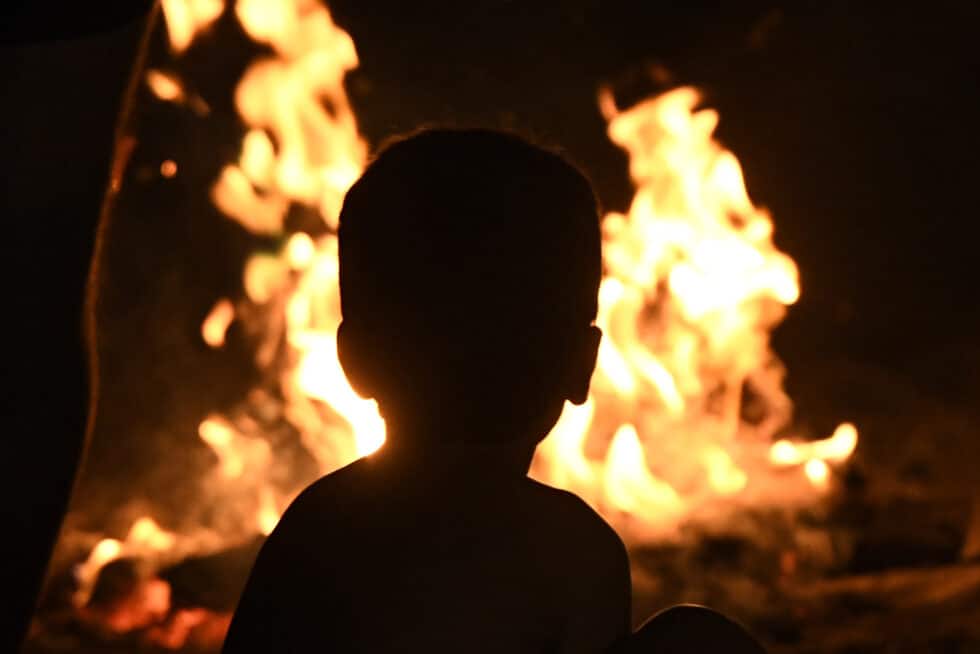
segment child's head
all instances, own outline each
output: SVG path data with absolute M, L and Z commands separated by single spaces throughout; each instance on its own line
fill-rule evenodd
M 394 143 L 384 149 L 347 194 L 340 217 L 339 246 L 342 324 L 338 334 L 339 359 L 358 393 L 377 399 L 384 417 L 407 432 L 428 432 L 418 437 L 540 440 L 554 424 L 565 400 L 584 402 L 601 333 L 594 326 L 601 266 L 599 226 L 595 197 L 585 176 L 559 156 L 509 134 L 485 130 L 429 130 Z

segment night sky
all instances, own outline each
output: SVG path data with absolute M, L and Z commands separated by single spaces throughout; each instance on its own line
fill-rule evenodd
M 370 143 L 425 123 L 510 126 L 562 147 L 591 175 L 606 208 L 624 209 L 630 196 L 624 156 L 606 140 L 595 99 L 597 85 L 610 83 L 624 101 L 657 89 L 647 72 L 653 63 L 665 67 L 677 83 L 698 85 L 722 116 L 717 136 L 741 159 L 752 199 L 774 213 L 777 245 L 798 261 L 804 294 L 776 335 L 775 348 L 791 369 L 788 383 L 806 409 L 805 371 L 827 360 L 844 360 L 912 381 L 921 391 L 960 405 L 980 400 L 977 283 L 978 86 L 975 35 L 980 9 L 972 3 L 743 2 L 681 3 L 630 1 L 391 3 L 346 1 L 330 3 L 335 19 L 356 41 L 362 64 L 347 85 L 363 130 Z M 21 561 L 41 560 L 79 453 L 85 409 L 83 353 L 79 329 L 84 281 L 109 164 L 115 116 L 140 34 L 140 3 L 133 2 L 115 16 L 58 14 L 49 4 L 46 16 L 15 7 L 3 21 L 3 119 L 7 156 L 3 157 L 5 321 L 10 327 L 4 392 L 8 437 L 16 446 L 5 478 L 25 501 L 5 509 L 22 532 Z

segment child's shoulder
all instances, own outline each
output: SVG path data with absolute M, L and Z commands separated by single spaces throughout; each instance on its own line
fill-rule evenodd
M 539 503 L 550 506 L 569 519 L 576 520 L 602 527 L 611 531 L 611 529 L 599 514 L 586 502 L 577 495 L 569 491 L 553 487 L 526 477 L 524 488 L 527 495 Z
M 580 611 L 584 621 L 577 628 L 585 628 L 588 634 L 588 625 L 609 623 L 625 630 L 628 625 L 630 586 L 630 564 L 625 544 L 614 530 L 596 511 L 577 495 L 529 480 L 528 492 L 537 498 L 536 506 L 532 510 L 536 511 L 538 523 L 547 529 L 548 535 L 540 540 L 548 556 L 538 562 L 566 576 L 569 570 L 575 570 L 575 581 L 564 587 L 568 601 Z M 583 635 L 584 643 L 589 637 Z
M 626 555 L 624 543 L 612 528 L 591 506 L 574 493 L 552 487 L 528 478 L 526 487 L 528 496 L 533 498 L 534 508 L 541 517 L 547 516 L 553 527 L 561 530 L 563 538 L 573 537 L 581 540 L 583 545 L 587 545 L 599 553 L 620 558 Z
M 329 518 L 332 513 L 343 511 L 353 506 L 364 485 L 365 471 L 364 459 L 359 459 L 314 481 L 300 492 L 292 501 L 280 519 L 277 531 L 294 530 L 309 527 L 311 522 L 321 522 Z

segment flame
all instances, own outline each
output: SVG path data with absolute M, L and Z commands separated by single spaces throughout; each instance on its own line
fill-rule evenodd
M 290 266 L 295 270 L 305 270 L 313 263 L 316 255 L 316 245 L 310 236 L 302 232 L 297 232 L 291 236 L 287 244 L 285 254 Z
M 93 548 L 85 561 L 75 566 L 74 575 L 77 587 L 72 599 L 74 604 L 79 607 L 87 603 L 93 590 L 100 571 L 111 562 L 122 558 L 131 557 L 156 558 L 160 553 L 172 550 L 177 541 L 177 534 L 162 529 L 150 516 L 142 516 L 132 524 L 124 540 L 105 538 L 99 541 Z
M 620 111 L 609 92 L 599 96 L 610 139 L 627 152 L 635 194 L 627 211 L 607 213 L 602 222 L 604 267 L 597 322 L 604 332 L 590 396 L 581 407 L 568 404 L 532 462 L 533 477 L 576 492 L 600 511 L 630 543 L 675 535 L 686 521 L 719 519 L 742 505 L 785 505 L 812 500 L 833 485 L 832 468 L 850 457 L 858 442 L 857 428 L 845 422 L 827 439 L 810 442 L 781 437 L 790 423 L 792 404 L 782 387 L 784 368 L 769 348 L 769 333 L 801 294 L 795 262 L 774 246 L 771 215 L 750 200 L 737 157 L 713 139 L 718 113 L 701 107 L 698 91 L 685 86 Z M 217 210 L 244 229 L 281 246 L 249 256 L 243 271 L 244 298 L 218 300 L 201 325 L 201 337 L 210 347 L 221 348 L 232 320 L 258 336 L 254 359 L 268 379 L 242 402 L 258 413 L 280 415 L 324 474 L 380 447 L 386 430 L 375 403 L 356 396 L 338 362 L 335 335 L 340 320 L 336 227 L 342 199 L 365 165 L 368 152 L 343 86 L 344 76 L 359 64 L 354 43 L 316 0 L 237 0 L 233 14 L 251 40 L 266 46 L 237 83 L 233 102 L 245 128 L 236 156 L 224 165 L 209 191 Z M 293 479 L 247 411 L 230 411 L 203 419 L 197 434 L 216 459 L 213 478 L 223 510 L 244 505 L 247 516 L 230 518 L 238 538 L 271 533 L 283 508 L 309 479 Z M 164 550 L 195 551 L 188 535 L 167 532 L 146 516 L 135 522 L 124 540 L 102 539 L 75 571 L 79 584 L 75 604 L 84 605 L 103 566 L 123 556 L 157 556 Z M 162 0 L 172 51 L 181 53 L 225 10 L 221 0 Z M 145 81 L 158 101 L 175 102 L 203 115 L 208 107 L 175 75 L 150 70 Z M 222 624 L 222 616 L 177 612 L 156 633 L 161 644 L 184 642 L 197 624 Z M 289 232 L 285 215 L 295 206 L 318 216 L 323 224 L 306 232 Z M 176 174 L 176 162 L 160 172 Z
M 362 172 L 367 149 L 357 130 L 355 119 L 343 86 L 344 75 L 359 64 L 351 36 L 334 24 L 326 8 L 318 4 L 299 0 L 240 0 L 236 5 L 236 14 L 244 29 L 255 41 L 272 46 L 277 57 L 256 61 L 246 71 L 236 90 L 235 103 L 242 118 L 252 129 L 244 142 L 240 169 L 247 181 L 266 192 L 279 194 L 283 198 L 316 207 L 329 226 L 334 227 L 344 194 Z M 240 220 L 249 221 L 250 217 L 240 213 L 225 212 Z M 274 153 L 269 137 L 274 138 L 279 150 Z M 215 192 L 222 192 L 222 183 L 220 179 Z
M 782 367 L 769 349 L 769 332 L 800 294 L 796 264 L 772 244 L 773 224 L 769 213 L 751 203 L 737 158 L 712 138 L 719 116 L 711 109 L 699 109 L 699 92 L 685 86 L 619 112 L 609 92 L 599 96 L 611 140 L 627 151 L 636 192 L 628 213 L 610 212 L 603 221 L 604 278 L 600 286 L 598 323 L 605 335 L 599 354 L 587 421 L 563 417 L 551 438 L 539 450 L 533 471 L 543 480 L 570 488 L 607 513 L 607 518 L 644 538 L 669 535 L 682 522 L 728 502 L 783 503 L 808 494 L 775 474 L 777 468 L 811 461 L 802 472 L 813 488 L 824 489 L 829 482 L 828 461 L 845 461 L 857 443 L 857 429 L 846 423 L 826 442 L 805 444 L 782 440 L 769 447 L 774 435 L 788 424 L 792 404 L 782 389 Z M 610 435 L 604 461 L 585 453 L 605 433 Z M 742 416 L 742 404 L 748 396 L 761 410 L 762 418 L 750 421 Z
M 147 84 L 156 97 L 165 101 L 180 101 L 186 96 L 183 88 L 176 76 L 157 70 L 148 70 L 146 74 L 146 80 Z
M 259 506 L 257 512 L 257 522 L 259 532 L 267 536 L 272 532 L 279 520 L 281 513 L 275 494 L 267 487 L 263 487 L 260 491 L 259 500 Z
M 820 459 L 810 459 L 803 468 L 807 477 L 815 486 L 822 487 L 826 486 L 828 482 L 830 473 L 829 467 L 825 461 Z
M 78 588 L 72 598 L 76 606 L 83 606 L 89 599 L 99 572 L 105 565 L 121 557 L 123 550 L 123 543 L 117 539 L 109 538 L 104 538 L 95 545 L 84 562 L 77 565 L 73 571 Z
M 218 418 L 213 418 L 203 421 L 199 426 L 199 435 L 202 441 L 209 445 L 219 459 L 220 470 L 225 477 L 232 478 L 240 477 L 244 471 L 245 465 L 244 457 L 240 447 L 236 442 L 239 438 L 230 425 Z
M 188 107 L 199 116 L 209 115 L 210 107 L 198 93 L 189 92 L 176 74 L 155 69 L 151 69 L 146 72 L 145 81 L 152 94 L 160 100 Z M 168 177 L 173 176 L 165 173 L 163 174 Z M 174 174 L 177 170 L 174 164 Z
M 800 464 L 813 459 L 826 461 L 841 462 L 849 458 L 857 446 L 858 436 L 855 426 L 849 423 L 842 423 L 829 438 L 808 442 L 793 442 L 787 439 L 781 439 L 772 444 L 770 451 L 770 459 L 774 464 L 787 466 Z
M 202 325 L 202 338 L 213 347 L 221 347 L 230 321 L 257 315 L 265 321 L 263 339 L 255 355 L 260 368 L 273 368 L 283 340 L 289 349 L 289 363 L 279 371 L 285 415 L 324 474 L 381 446 L 385 427 L 374 402 L 360 399 L 350 387 L 337 359 L 335 333 L 340 321 L 335 228 L 343 196 L 362 171 L 368 154 L 342 84 L 345 74 L 359 63 L 352 39 L 333 23 L 327 8 L 306 0 L 239 0 L 233 10 L 245 32 L 255 41 L 271 47 L 272 55 L 260 57 L 248 67 L 235 89 L 235 107 L 246 126 L 237 160 L 226 164 L 211 189 L 211 198 L 220 211 L 252 233 L 284 239 L 281 250 L 254 254 L 247 260 L 243 274 L 246 301 L 263 311 L 240 314 L 230 300 L 219 300 Z M 218 457 L 220 476 L 235 483 L 237 492 L 253 496 L 255 530 L 269 534 L 292 495 L 269 484 L 274 463 L 269 452 L 254 449 L 261 440 L 247 436 L 227 417 L 211 416 L 200 425 L 199 435 Z M 303 231 L 284 235 L 284 218 L 291 204 L 309 207 L 322 218 L 326 232 L 315 237 Z
M 233 304 L 227 298 L 223 298 L 216 303 L 202 324 L 201 331 L 203 340 L 212 347 L 219 348 L 224 345 L 227 330 L 234 318 L 235 313 Z
M 199 32 L 203 31 L 215 20 L 219 17 L 224 10 L 224 0 L 160 0 L 165 19 L 171 46 L 178 53 L 184 51 L 191 43 Z
M 605 276 L 600 286 L 598 324 L 604 331 L 591 397 L 583 407 L 568 407 L 537 453 L 531 472 L 541 480 L 576 491 L 616 523 L 626 520 L 645 538 L 670 534 L 681 522 L 716 504 L 786 500 L 805 491 L 775 490 L 787 480 L 776 472 L 790 465 L 801 465 L 804 487 L 825 488 L 830 476 L 806 461 L 838 462 L 847 458 L 856 443 L 857 431 L 847 424 L 825 445 L 771 441 L 788 424 L 792 404 L 782 389 L 782 366 L 769 349 L 769 332 L 800 294 L 795 262 L 774 246 L 772 217 L 750 200 L 737 158 L 712 138 L 719 114 L 699 107 L 700 95 L 693 88 L 679 88 L 620 112 L 608 92 L 599 96 L 611 140 L 628 152 L 636 193 L 627 213 L 612 212 L 603 218 Z M 290 361 L 278 371 L 286 416 L 324 473 L 376 449 L 384 441 L 384 424 L 374 404 L 355 395 L 337 359 L 335 332 L 340 321 L 335 230 L 342 196 L 364 168 L 367 150 L 343 88 L 343 77 L 359 62 L 352 40 L 319 4 L 302 0 L 239 0 L 233 11 L 247 34 L 273 51 L 247 68 L 235 92 L 235 105 L 246 127 L 237 160 L 226 165 L 211 190 L 214 203 L 223 213 L 253 233 L 282 238 L 281 250 L 253 255 L 244 268 L 246 300 L 266 309 L 266 338 L 255 359 L 271 371 L 281 341 L 289 346 Z M 223 476 L 242 475 L 235 453 L 242 440 L 218 435 L 235 432 L 229 424 L 204 438 L 218 456 Z M 284 233 L 284 217 L 291 204 L 315 209 L 324 222 L 324 234 Z M 274 523 L 272 507 L 285 505 L 256 472 L 253 486 L 259 530 L 266 533 Z M 219 347 L 234 309 L 220 301 L 201 328 L 207 342 Z M 751 398 L 762 417 L 749 421 L 741 415 L 745 398 Z
M 723 495 L 728 495 L 737 493 L 745 487 L 748 481 L 748 475 L 736 465 L 729 454 L 722 448 L 718 446 L 706 446 L 702 453 L 702 457 L 707 474 L 708 481 L 715 491 Z
M 675 515 L 682 510 L 683 504 L 679 495 L 670 485 L 654 476 L 645 464 L 645 454 L 636 429 L 633 425 L 625 424 L 618 429 L 610 444 L 604 472 L 604 487 L 606 498 L 616 510 L 637 516 L 658 515 L 656 516 Z

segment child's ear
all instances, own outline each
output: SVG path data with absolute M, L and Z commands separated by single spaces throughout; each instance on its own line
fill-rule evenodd
M 372 399 L 376 395 L 371 373 L 372 361 L 364 335 L 346 321 L 342 321 L 338 327 L 336 336 L 338 360 L 353 390 L 361 397 L 365 399 Z
M 577 405 L 581 405 L 587 400 L 591 378 L 596 365 L 598 350 L 602 336 L 602 330 L 592 324 L 583 336 L 577 349 L 573 354 L 570 362 L 567 391 L 567 399 Z

